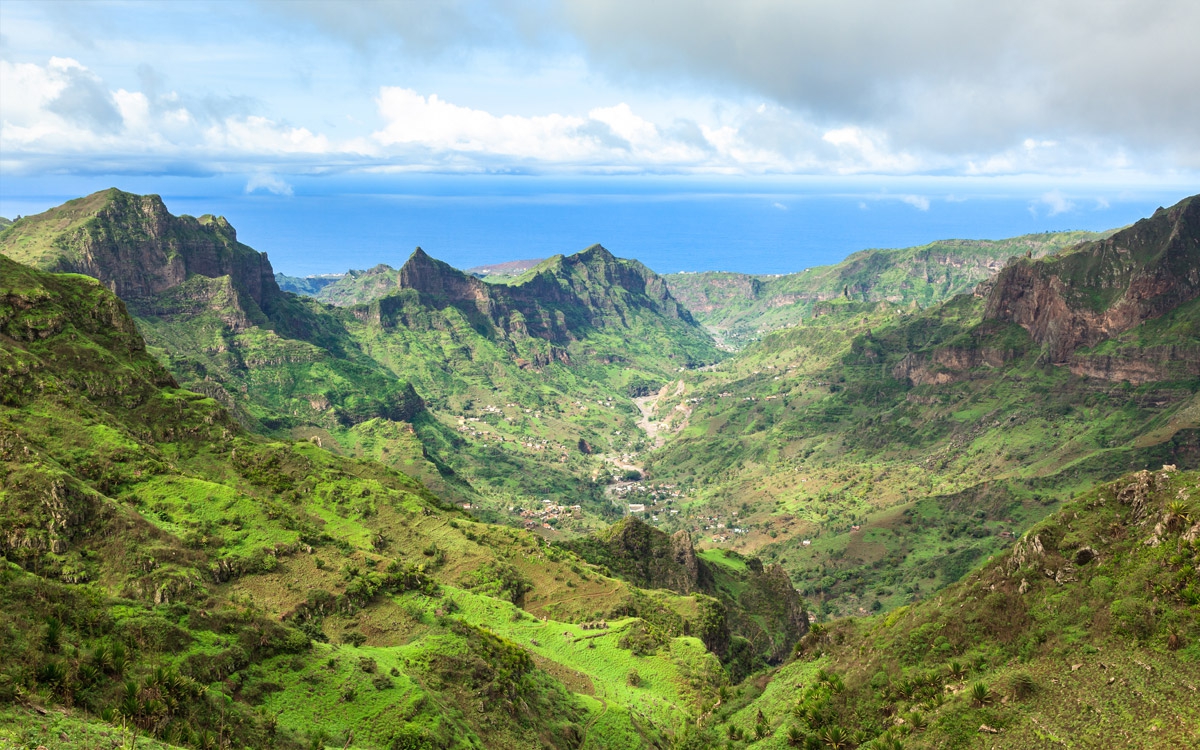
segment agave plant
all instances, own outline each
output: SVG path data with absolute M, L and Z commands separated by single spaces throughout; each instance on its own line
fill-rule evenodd
M 966 678 L 968 672 L 968 668 L 960 662 L 956 660 L 955 661 L 951 661 L 948 667 L 948 676 L 951 680 L 960 681 Z
M 904 750 L 904 743 L 900 738 L 889 732 L 875 739 L 871 744 L 871 750 Z
M 830 750 L 847 750 L 851 745 L 851 741 L 848 733 L 838 725 L 832 725 L 819 732 L 819 738 L 821 743 Z
M 971 692 L 972 700 L 975 705 L 980 707 L 990 705 L 994 700 L 992 693 L 984 683 L 980 682 L 973 685 Z
M 1187 503 L 1180 499 L 1175 499 L 1166 504 L 1164 517 L 1164 522 L 1167 527 L 1171 529 L 1181 528 L 1191 521 L 1191 515 L 1189 507 Z
M 906 679 L 896 685 L 896 692 L 899 697 L 907 701 L 911 701 L 916 695 L 918 691 L 918 686 L 911 680 Z
M 46 620 L 46 630 L 43 636 L 43 646 L 46 651 L 50 653 L 56 653 L 59 651 L 62 632 L 62 624 L 57 618 L 51 617 Z
M 76 672 L 78 681 L 85 687 L 92 685 L 99 681 L 102 673 L 99 667 L 93 663 L 89 662 L 84 662 L 79 665 Z
M 60 661 L 47 661 L 39 666 L 36 671 L 36 680 L 42 685 L 58 687 L 62 685 L 66 679 L 67 673 L 65 666 Z
M 928 721 L 924 715 L 918 711 L 913 711 L 906 715 L 905 719 L 914 732 L 920 732 L 925 730 L 928 725 Z
M 800 747 L 804 744 L 805 738 L 804 733 L 794 725 L 789 727 L 786 733 L 786 741 L 790 747 Z

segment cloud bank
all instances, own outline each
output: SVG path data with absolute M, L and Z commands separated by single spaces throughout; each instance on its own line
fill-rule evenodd
M 114 49 L 138 49 L 135 36 L 71 46 L 80 29 L 64 30 L 30 12 L 0 45 L 0 167 L 16 174 L 54 171 L 243 172 L 256 191 L 274 189 L 260 176 L 352 170 L 693 173 L 764 175 L 956 175 L 965 176 L 1190 173 L 1200 168 L 1200 49 L 1200 3 L 1178 0 L 965 3 L 949 1 L 713 0 L 453 0 L 443 3 L 338 2 L 262 0 L 239 17 L 246 37 L 262 47 L 263 70 L 230 66 L 238 75 L 171 88 L 146 60 L 118 84 L 106 56 Z M 496 59 L 507 60 L 506 73 L 539 82 L 567 59 L 581 68 L 569 102 L 541 94 L 534 82 L 511 100 L 488 93 Z M 357 117 L 333 123 L 336 104 L 310 90 L 331 55 L 362 78 L 346 88 Z M 162 45 L 185 49 L 202 35 L 177 23 L 171 3 L 137 8 L 170 29 Z M 296 46 L 319 45 L 321 62 L 296 72 L 282 62 Z M 39 48 L 76 50 L 40 55 L 22 46 L 24 38 L 50 39 Z M 281 81 L 289 81 L 287 115 L 271 105 Z M 478 84 L 446 91 L 442 69 Z M 236 57 L 238 42 L 214 48 Z

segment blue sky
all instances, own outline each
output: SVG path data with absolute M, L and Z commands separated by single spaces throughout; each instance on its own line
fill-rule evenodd
M 1178 0 L 965 3 L 942 0 L 889 1 L 717 0 L 538 0 L 166 2 L 5 2 L 0 5 L 0 213 L 28 212 L 106 185 L 181 196 L 455 192 L 532 194 L 817 192 L 901 201 L 917 212 L 964 198 L 1020 196 L 1030 212 L 1048 218 L 1115 203 L 1187 195 L 1200 181 L 1200 45 L 1200 3 Z

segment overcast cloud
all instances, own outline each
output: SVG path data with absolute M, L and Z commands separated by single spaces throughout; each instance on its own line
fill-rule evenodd
M 957 175 L 1187 173 L 1200 168 L 1200 3 L 1190 0 L 991 2 L 848 0 L 825 2 L 798 0 L 451 0 L 440 2 L 265 0 L 231 20 L 229 4 L 77 5 L 71 15 L 26 2 L 0 5 L 0 169 L 24 175 L 46 169 L 144 171 L 179 169 L 246 172 L 249 189 L 287 193 L 277 173 L 356 169 L 698 172 L 724 174 L 953 174 Z M 1039 210 L 1060 210 L 1064 204 L 1047 199 Z

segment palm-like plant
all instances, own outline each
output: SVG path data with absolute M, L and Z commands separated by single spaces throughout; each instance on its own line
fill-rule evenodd
M 896 692 L 899 697 L 907 701 L 912 701 L 918 691 L 918 687 L 913 681 L 905 679 L 896 685 Z
M 972 688 L 971 692 L 972 700 L 975 705 L 980 707 L 992 704 L 994 700 L 992 693 L 984 683 L 980 682 L 975 684 Z
M 928 721 L 924 715 L 918 711 L 912 711 L 905 718 L 907 722 L 912 728 L 914 732 L 924 731 L 928 725 Z
M 1032 676 L 1027 672 L 1020 672 L 1012 676 L 1010 682 L 1010 686 L 1013 696 L 1018 699 L 1024 699 L 1030 697 L 1036 690 L 1037 686 Z
M 1184 526 L 1191 521 L 1191 515 L 1189 507 L 1187 503 L 1180 499 L 1175 499 L 1167 503 L 1164 516 L 1164 522 L 1167 527 L 1173 530 Z
M 848 733 L 838 725 L 832 725 L 820 731 L 819 738 L 822 744 L 830 750 L 847 750 L 850 746 L 851 742 Z
M 951 662 L 950 663 L 948 669 L 948 677 L 953 680 L 958 681 L 964 680 L 968 673 L 968 667 L 956 660 Z

